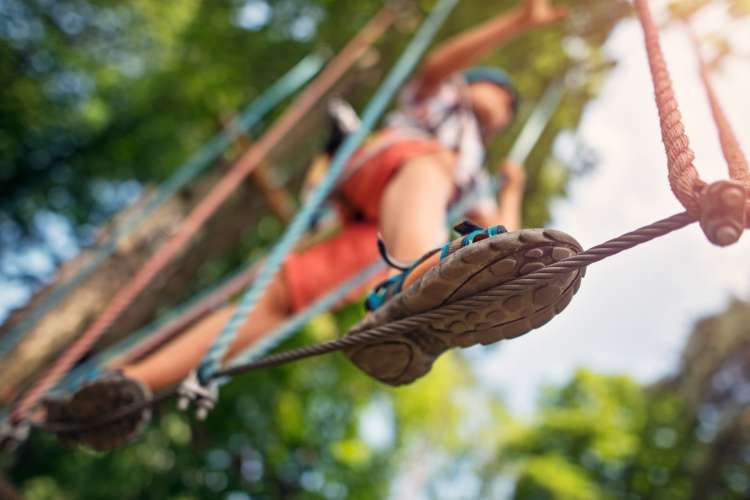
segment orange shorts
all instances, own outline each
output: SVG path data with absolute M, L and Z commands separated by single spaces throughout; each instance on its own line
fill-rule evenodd
M 403 165 L 417 157 L 445 151 L 444 147 L 436 141 L 426 139 L 410 138 L 391 144 L 372 154 L 367 146 L 359 149 L 351 159 L 351 163 L 359 163 L 365 158 L 358 170 L 340 187 L 340 194 L 345 198 L 347 208 L 352 209 L 361 215 L 362 220 L 347 220 L 340 231 L 333 237 L 303 252 L 291 254 L 284 265 L 283 274 L 291 300 L 293 310 L 298 311 L 312 303 L 380 258 L 377 248 L 378 220 L 380 202 L 388 183 Z M 358 290 L 351 300 L 357 298 L 366 290 Z

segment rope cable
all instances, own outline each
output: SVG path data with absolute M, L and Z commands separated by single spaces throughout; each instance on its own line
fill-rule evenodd
M 584 251 L 578 254 L 561 260 L 542 269 L 488 289 L 475 295 L 444 306 L 364 331 L 351 333 L 343 337 L 330 341 L 274 354 L 242 364 L 234 364 L 218 370 L 211 375 L 209 380 L 224 379 L 259 369 L 273 367 L 300 360 L 380 341 L 386 338 L 419 328 L 424 325 L 448 318 L 457 312 L 478 307 L 503 297 L 525 291 L 530 287 L 542 286 L 562 274 L 581 269 L 612 256 L 683 228 L 697 220 L 689 212 L 683 212 L 642 227 Z M 154 405 L 176 394 L 176 390 L 170 390 L 156 396 L 151 400 L 126 407 L 97 421 L 80 424 L 56 424 L 36 423 L 35 426 L 49 432 L 78 432 L 108 424 Z
M 271 367 L 348 348 L 381 340 L 386 337 L 410 331 L 435 321 L 449 318 L 458 311 L 464 311 L 494 301 L 499 297 L 511 295 L 545 284 L 559 275 L 583 268 L 609 257 L 680 229 L 697 220 L 686 211 L 632 231 L 571 257 L 559 261 L 540 270 L 486 290 L 468 298 L 457 301 L 451 304 L 368 330 L 351 334 L 335 340 L 271 355 L 247 364 L 228 367 L 215 373 L 215 377 L 227 377 L 257 369 Z
M 713 119 L 716 124 L 722 152 L 727 163 L 730 177 L 743 185 L 745 189 L 750 190 L 750 170 L 745 156 L 734 131 L 719 100 L 711 80 L 710 71 L 702 52 L 699 39 L 693 30 L 686 24 L 696 55 L 699 65 L 699 72 L 709 103 Z

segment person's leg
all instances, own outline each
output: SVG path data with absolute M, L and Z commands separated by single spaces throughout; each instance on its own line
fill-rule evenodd
M 301 310 L 378 259 L 376 243 L 377 227 L 372 222 L 345 223 L 336 234 L 304 251 L 292 254 L 285 263 L 284 268 L 277 276 L 240 330 L 228 353 L 230 357 L 258 340 L 296 312 Z M 140 362 L 121 368 L 126 376 L 142 381 L 154 392 L 174 384 L 185 378 L 198 364 L 216 336 L 230 318 L 235 309 L 235 305 L 228 305 L 198 322 L 174 340 Z M 357 291 L 357 299 L 362 291 Z
M 455 189 L 452 174 L 454 159 L 452 155 L 439 153 L 431 155 L 414 158 L 402 166 L 394 177 L 389 181 L 380 204 L 380 226 L 383 239 L 389 252 L 394 258 L 406 262 L 414 261 L 429 251 L 446 243 L 448 235 L 446 227 L 446 211 Z M 438 254 L 417 267 L 408 275 L 404 284 L 405 288 L 440 260 Z
M 447 208 L 454 191 L 454 185 L 451 175 L 452 156 L 447 154 L 433 154 L 412 159 L 405 163 L 388 183 L 380 203 L 380 227 L 382 236 L 390 254 L 396 259 L 407 262 L 415 260 L 428 251 L 445 243 L 447 236 L 445 217 Z
M 516 231 L 521 229 L 522 221 L 522 211 L 526 179 L 525 178 L 525 172 L 522 166 L 511 162 L 504 162 L 498 172 L 503 178 L 504 182 L 500 190 L 498 210 L 494 224 L 502 224 L 510 231 Z
M 152 391 L 156 392 L 177 383 L 185 378 L 198 364 L 218 333 L 219 333 L 235 310 L 235 305 L 227 305 L 199 321 L 178 337 L 141 361 L 121 368 L 126 376 L 136 379 L 146 384 Z M 228 357 L 238 352 L 260 338 L 262 334 L 271 330 L 287 318 L 291 312 L 290 298 L 283 276 L 279 275 L 272 283 L 247 320 L 240 329 L 236 338 L 229 350 Z

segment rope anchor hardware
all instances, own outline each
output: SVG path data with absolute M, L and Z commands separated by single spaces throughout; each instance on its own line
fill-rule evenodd
M 198 377 L 197 371 L 193 370 L 190 374 L 181 384 L 177 390 L 178 399 L 177 404 L 179 410 L 186 412 L 192 403 L 195 407 L 195 415 L 198 420 L 202 421 L 206 419 L 210 411 L 214 409 L 218 401 L 219 396 L 218 381 L 214 380 L 205 383 L 201 383 Z
M 739 181 L 721 180 L 708 185 L 702 190 L 700 200 L 701 211 L 700 218 L 700 225 L 707 238 L 714 244 L 720 246 L 726 246 L 734 244 L 739 240 L 747 225 L 747 207 L 748 197 L 745 189 Z

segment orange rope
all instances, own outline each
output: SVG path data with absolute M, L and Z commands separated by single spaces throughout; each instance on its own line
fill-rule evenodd
M 688 30 L 699 62 L 700 74 L 709 102 L 713 118 L 716 124 L 723 154 L 727 163 L 730 177 L 744 185 L 745 189 L 750 190 L 750 170 L 745 156 L 729 121 L 718 98 L 710 78 L 710 70 L 701 51 L 700 42 L 694 32 L 688 25 Z
M 705 186 L 694 165 L 695 156 L 689 145 L 676 99 L 669 71 L 665 62 L 659 39 L 658 29 L 653 20 L 647 0 L 635 0 L 635 5 L 644 33 L 644 37 L 655 93 L 655 98 L 659 114 L 662 138 L 664 143 L 668 162 L 668 176 L 671 189 L 682 205 L 692 214 L 696 216 L 700 214 L 700 193 Z
M 254 146 L 243 155 L 176 229 L 172 236 L 157 251 L 125 286 L 120 289 L 104 310 L 73 344 L 58 358 L 51 368 L 23 397 L 13 411 L 11 417 L 14 422 L 22 421 L 34 406 L 93 345 L 164 268 L 184 249 L 187 244 L 215 212 L 276 145 L 280 143 L 297 124 L 322 98 L 353 64 L 381 35 L 393 21 L 395 14 L 392 7 L 387 5 L 366 25 L 309 86 L 289 107 L 287 111 L 276 121 Z

